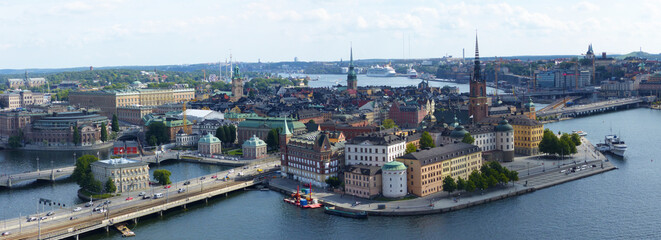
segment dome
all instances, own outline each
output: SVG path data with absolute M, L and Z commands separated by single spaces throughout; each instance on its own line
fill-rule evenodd
M 382 170 L 385 171 L 403 171 L 407 169 L 405 165 L 402 163 L 397 161 L 393 161 L 383 165 Z
M 136 85 L 140 85 L 143 84 L 139 81 L 135 81 L 131 84 Z
M 529 102 L 524 105 L 526 109 L 527 108 L 530 108 L 535 107 L 535 106 L 531 98 L 529 98 Z
M 428 122 L 436 122 L 436 117 L 432 114 L 427 114 L 429 115 L 425 116 L 424 120 Z
M 502 119 L 499 123 L 500 124 L 495 127 L 495 131 L 500 132 L 502 132 L 513 131 L 513 127 L 510 125 L 506 119 Z
M 214 136 L 210 133 L 207 134 L 207 135 L 199 139 L 198 143 L 219 143 L 221 142 L 218 138 Z
M 466 131 L 462 125 L 460 125 L 457 127 L 451 132 L 450 137 L 456 139 L 463 138 L 468 131 Z
M 255 136 L 257 135 L 253 135 L 249 140 L 246 140 L 242 146 L 245 147 L 252 147 L 263 146 L 267 144 L 262 140 L 257 137 Z

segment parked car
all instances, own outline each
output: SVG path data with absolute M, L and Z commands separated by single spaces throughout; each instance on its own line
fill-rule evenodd
M 46 216 L 42 216 L 40 219 L 41 221 L 42 219 L 42 221 L 47 219 L 47 217 Z
M 149 199 L 152 197 L 149 195 L 144 195 L 143 194 L 142 199 Z
M 204 176 L 199 179 L 202 180 L 206 179 L 206 177 Z
M 91 202 L 89 202 L 84 205 L 85 207 L 89 207 L 93 206 L 94 203 L 90 201 Z
M 184 188 L 180 188 L 179 190 L 178 188 L 178 193 L 182 193 L 186 191 Z
M 125 199 L 127 200 L 125 201 L 127 201 L 133 200 L 133 197 L 129 197 Z
M 214 175 L 210 178 L 214 179 L 217 178 L 217 175 Z
M 31 222 L 36 221 L 39 219 L 35 217 L 28 217 L 27 220 L 27 222 Z
M 45 215 L 47 216 L 51 216 L 55 214 L 54 212 L 50 211 Z
M 146 192 L 141 192 L 137 195 L 140 196 L 145 196 L 146 194 Z
M 75 212 L 77 212 L 82 210 L 82 208 L 81 207 L 77 207 L 72 210 Z
M 189 185 L 190 183 L 190 181 L 186 181 L 186 183 L 185 181 L 183 185 Z
M 111 204 L 111 200 L 107 200 L 103 203 L 106 205 Z
M 73 216 L 68 219 L 70 220 L 74 220 L 78 218 L 79 217 Z
M 3 236 L 8 236 L 12 233 L 8 231 L 7 232 L 3 232 L 2 235 Z
M 170 185 L 166 185 L 165 187 L 164 185 L 164 189 L 168 189 L 172 186 Z

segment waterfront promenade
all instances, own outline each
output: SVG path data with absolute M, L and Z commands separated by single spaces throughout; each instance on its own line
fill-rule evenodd
M 549 160 L 537 157 L 517 157 L 514 162 L 502 164 L 505 166 L 519 172 L 519 181 L 502 186 L 482 191 L 478 190 L 472 193 L 462 192 L 456 192 L 450 195 L 446 192 L 441 192 L 422 197 L 406 200 L 385 201 L 369 200 L 327 191 L 314 192 L 314 197 L 326 205 L 332 205 L 344 210 L 355 211 L 366 211 L 370 215 L 393 216 L 421 215 L 441 213 L 453 211 L 531 192 L 556 185 L 616 169 L 611 163 L 606 161 L 605 156 L 598 152 L 594 153 L 594 147 L 588 141 L 583 138 L 584 144 L 578 147 L 580 152 L 571 157 L 566 158 L 564 162 L 560 160 Z M 271 180 L 268 185 L 274 190 L 286 193 L 294 193 L 299 183 L 292 180 L 279 178 Z M 573 167 L 581 169 L 575 172 L 570 172 Z

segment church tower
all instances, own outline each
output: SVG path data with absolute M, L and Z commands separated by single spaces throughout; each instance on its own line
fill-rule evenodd
M 286 154 L 287 148 L 286 150 L 287 144 L 293 135 L 289 129 L 287 122 L 287 118 L 285 118 L 284 123 L 284 127 L 281 131 L 279 135 L 279 143 L 280 151 L 282 154 Z
M 469 110 L 469 113 L 472 118 L 472 122 L 476 123 L 488 116 L 488 110 L 486 90 L 486 83 L 485 79 L 481 75 L 481 69 L 479 57 L 479 52 L 477 34 L 476 37 L 475 57 L 474 64 L 474 70 L 472 78 L 470 82 Z
M 235 66 L 234 71 L 232 76 L 231 89 L 232 94 L 231 101 L 235 102 L 239 100 L 243 95 L 243 80 L 240 75 L 239 68 L 238 66 Z
M 352 49 L 351 47 L 350 54 L 350 63 L 348 71 L 347 80 L 347 89 L 350 89 L 357 90 L 357 74 L 353 64 L 353 60 Z

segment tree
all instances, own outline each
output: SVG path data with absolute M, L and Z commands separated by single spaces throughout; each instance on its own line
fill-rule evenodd
M 221 126 L 217 128 L 215 135 L 218 139 L 220 139 L 222 143 L 226 142 L 225 136 L 226 136 L 225 132 L 225 128 L 222 127 L 224 126 Z
M 74 126 L 73 138 L 73 142 L 75 145 L 79 145 L 81 142 L 81 136 L 80 131 L 77 126 Z
M 230 135 L 229 143 L 234 144 L 236 141 L 237 133 L 236 126 L 234 125 L 229 125 Z
M 310 119 L 312 120 L 309 120 L 307 124 L 315 124 L 317 123 L 313 120 L 315 119 Z
M 457 189 L 457 185 L 454 180 L 451 176 L 446 176 L 443 180 L 443 191 L 445 191 L 449 193 L 451 193 Z
M 17 148 L 21 147 L 21 140 L 20 136 L 13 136 L 8 139 L 8 143 L 10 148 Z
M 105 184 L 105 192 L 108 193 L 115 193 L 117 189 L 115 184 L 114 183 L 111 178 L 108 178 Z
M 271 129 L 268 134 L 267 137 L 266 144 L 267 142 L 267 147 L 270 149 L 277 149 L 278 145 L 278 137 L 279 137 L 276 129 Z
M 417 148 L 414 143 L 408 143 L 406 146 L 406 154 L 414 152 L 418 149 Z
M 148 127 L 148 129 L 145 135 L 147 140 L 148 138 L 150 142 L 152 145 L 151 140 L 153 135 L 156 139 L 156 144 L 155 144 L 151 146 L 157 145 L 161 145 L 160 144 L 169 142 L 170 138 L 169 137 L 168 129 L 163 122 L 159 122 L 155 121 L 156 122 L 151 122 Z
M 325 180 L 325 182 L 331 186 L 331 187 L 336 188 L 339 186 L 340 186 L 341 182 L 338 177 L 332 176 Z
M 560 153 L 560 150 L 559 141 L 557 137 L 553 132 L 548 129 L 545 129 L 543 135 L 542 139 L 539 144 L 539 151 L 545 153 L 549 154 L 553 154 Z
M 562 134 L 559 141 L 560 143 L 561 154 L 573 154 L 577 153 L 576 145 L 575 144 L 570 135 L 566 133 L 565 133 L 563 134 Z
M 574 143 L 575 146 L 580 146 L 581 144 L 581 137 L 576 133 L 572 133 L 571 135 L 571 139 Z
M 95 180 L 90 166 L 92 162 L 98 161 L 97 156 L 87 154 L 80 157 L 76 160 L 76 164 L 73 172 L 71 176 L 77 183 L 80 187 L 80 188 L 88 190 L 94 192 L 101 192 L 101 184 L 98 180 Z M 99 182 L 97 187 L 96 182 Z
M 423 131 L 420 141 L 420 147 L 424 149 L 425 148 L 431 148 L 435 147 L 435 145 L 434 141 L 431 136 L 426 130 L 424 133 Z
M 156 136 L 153 135 L 149 137 L 148 142 L 150 146 L 154 146 L 158 145 L 158 140 Z
M 458 177 L 457 184 L 457 190 L 465 190 L 466 188 L 466 181 L 460 177 Z
M 112 120 L 112 124 L 111 128 L 113 129 L 110 129 L 114 132 L 119 132 L 120 128 L 119 127 L 118 119 L 116 114 L 113 114 Z
M 462 141 L 463 143 L 472 144 L 473 144 L 475 140 L 471 135 L 470 133 L 466 133 L 463 138 Z
M 106 123 L 104 123 L 106 122 L 102 123 L 101 128 L 101 137 L 100 135 L 101 141 L 106 142 L 108 139 L 108 135 Z
M 159 182 L 162 186 L 163 185 L 171 184 L 170 178 L 171 174 L 171 172 L 167 170 L 163 169 L 157 169 L 159 170 L 155 170 L 153 174 L 155 180 Z
M 382 127 L 385 129 L 395 128 L 398 127 L 392 119 L 385 119 L 382 123 Z
M 473 181 L 469 179 L 466 184 L 465 190 L 469 192 L 472 192 L 476 190 L 476 185 Z
M 231 138 L 231 135 L 230 130 L 228 125 L 224 125 L 223 127 L 224 137 L 225 140 L 221 141 L 224 143 L 226 143 L 230 142 Z

